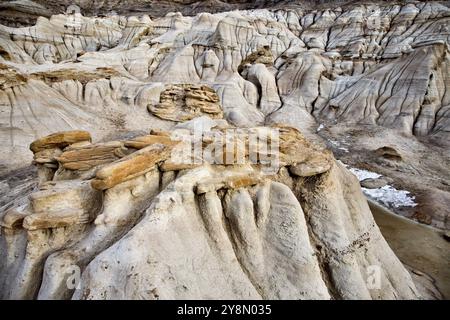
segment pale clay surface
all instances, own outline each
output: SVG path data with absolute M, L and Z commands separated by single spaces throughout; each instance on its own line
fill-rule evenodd
M 440 195 L 442 207 L 432 211 L 431 224 L 448 229 L 450 189 L 448 142 L 450 138 L 450 99 L 449 8 L 436 2 L 403 5 L 358 5 L 351 9 L 307 10 L 248 10 L 186 16 L 172 12 L 161 18 L 112 16 L 95 18 L 78 15 L 58 15 L 38 18 L 36 26 L 17 28 L 0 25 L 0 172 L 6 173 L 33 161 L 38 172 L 38 182 L 26 179 L 19 183 L 6 180 L 0 184 L 0 299 L 415 299 L 422 298 L 408 271 L 392 251 L 376 225 L 357 178 L 323 148 L 325 143 L 348 163 L 367 163 L 373 171 L 395 178 L 407 169 L 420 177 L 405 176 L 400 187 L 422 185 L 411 191 Z M 180 146 L 179 139 L 198 127 L 210 133 L 237 127 L 267 131 L 270 126 L 282 129 L 280 170 L 267 176 L 260 167 L 249 164 L 201 165 L 178 165 L 171 152 Z M 76 290 L 66 285 L 74 265 L 81 269 L 80 287 Z M 371 287 L 368 270 L 375 265 L 380 269 L 380 288 Z M 44 10 L 25 1 L 19 4 L 44 16 Z M 356 136 L 348 137 L 349 130 L 360 130 Z M 65 132 L 55 136 L 42 138 L 56 132 Z
M 387 245 L 374 221 L 357 179 L 333 158 L 329 152 L 310 143 L 295 129 L 280 127 L 279 145 L 281 169 L 270 175 L 264 174 L 260 167 L 252 164 L 246 150 L 243 164 L 217 164 L 177 165 L 173 153 L 164 151 L 185 144 L 184 140 L 173 141 L 162 131 L 128 140 L 108 143 L 125 153 L 89 168 L 65 169 L 56 158 L 37 165 L 40 172 L 44 170 L 48 176 L 41 175 L 39 190 L 23 198 L 23 204 L 4 211 L 2 219 L 2 299 L 59 299 L 63 298 L 88 299 L 220 299 L 328 299 L 333 298 L 356 299 L 412 299 L 420 296 L 408 272 Z M 92 144 L 85 154 L 86 146 L 74 142 L 61 154 L 77 152 L 85 157 L 78 161 L 86 163 L 99 157 L 95 149 L 104 150 L 104 144 Z M 73 265 L 83 269 L 79 290 L 67 286 Z M 380 287 L 372 288 L 367 268 L 375 265 L 380 271 Z M 32 144 L 54 149 L 53 141 L 76 135 L 67 133 L 57 138 L 42 138 Z M 223 132 L 216 125 L 225 125 L 219 120 L 209 120 L 217 123 L 209 132 Z M 270 130 L 261 127 L 247 129 L 251 132 Z M 203 149 L 208 149 L 212 143 L 205 139 Z M 262 158 L 267 151 L 258 151 L 258 157 Z M 238 140 L 245 136 L 235 134 Z

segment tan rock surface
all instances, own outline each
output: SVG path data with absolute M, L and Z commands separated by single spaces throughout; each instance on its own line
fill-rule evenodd
M 96 178 L 92 181 L 92 185 L 95 189 L 102 190 L 108 189 L 120 183 L 134 178 L 144 174 L 149 171 L 155 168 L 156 164 L 168 158 L 170 154 L 172 147 L 171 145 L 165 145 L 159 143 L 148 146 L 140 150 L 113 163 L 103 167 L 96 172 Z
M 55 159 L 66 169 L 71 170 L 87 170 L 99 165 L 108 163 L 117 160 L 118 158 L 116 150 L 121 148 L 124 144 L 118 141 L 116 142 L 112 142 L 101 144 L 96 144 L 75 148 L 64 152 Z
M 159 105 L 149 105 L 149 111 L 162 119 L 180 122 L 190 120 L 195 117 L 201 116 L 206 114 L 212 118 L 222 118 L 222 110 L 219 102 L 219 98 L 214 90 L 204 85 L 172 85 L 161 92 Z
M 56 147 L 59 148 L 63 148 L 71 144 L 76 143 L 82 141 L 91 140 L 91 137 L 89 133 L 85 131 L 64 131 L 66 132 L 61 132 L 50 135 L 37 140 L 31 143 L 30 148 L 34 153 L 47 149 L 51 149 Z

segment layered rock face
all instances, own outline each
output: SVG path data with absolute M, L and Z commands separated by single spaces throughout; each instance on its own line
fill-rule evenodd
M 393 186 L 414 193 L 414 204 L 394 208 L 406 216 L 443 229 L 450 228 L 450 153 L 449 37 L 450 9 L 441 2 L 417 2 L 401 5 L 365 4 L 313 10 L 293 4 L 282 9 L 234 11 L 183 16 L 180 12 L 158 17 L 109 14 L 103 17 L 88 17 L 78 13 L 51 15 L 43 2 L 18 1 L 20 9 L 38 17 L 35 25 L 18 28 L 0 25 L 0 175 L 0 209 L 0 297 L 6 299 L 135 299 L 205 298 L 258 299 L 412 299 L 421 298 L 409 274 L 387 244 L 374 221 L 357 178 L 348 169 L 368 169 L 385 176 L 361 180 L 366 196 L 392 190 Z M 32 162 L 35 168 L 11 173 L 27 177 L 20 183 L 11 178 L 10 171 Z
M 100 18 L 85 17 L 78 13 L 40 17 L 34 26 L 21 28 L 0 26 L 0 102 L 2 109 L 0 116 L 0 141 L 5 148 L 0 157 L 0 168 L 4 173 L 31 160 L 28 146 L 33 140 L 56 131 L 73 130 L 88 130 L 98 141 L 117 131 L 146 131 L 149 127 L 169 130 L 178 122 L 205 115 L 215 118 L 223 117 L 236 126 L 243 127 L 275 123 L 289 124 L 314 137 L 317 128 L 326 128 L 318 133 L 338 156 L 353 166 L 364 167 L 393 178 L 398 186 L 412 192 L 421 203 L 430 203 L 428 196 L 437 192 L 450 200 L 449 152 L 449 57 L 448 42 L 449 8 L 440 2 L 419 2 L 402 5 L 358 5 L 339 7 L 334 3 L 330 9 L 307 10 L 292 3 L 291 9 L 237 11 L 214 14 L 204 13 L 188 17 L 175 13 L 152 19 L 146 15 L 124 17 L 116 15 Z M 418 208 L 408 209 L 402 213 L 442 228 L 449 228 L 449 210 L 421 204 Z M 410 154 L 399 161 L 382 162 L 369 156 L 384 146 Z M 350 150 L 350 158 L 341 151 Z M 374 136 L 379 136 L 379 143 L 374 143 Z M 388 132 L 389 138 L 380 138 Z
M 19 161 L 31 140 L 57 130 L 86 129 L 100 138 L 114 128 L 136 130 L 147 128 L 151 124 L 156 127 L 169 128 L 177 118 L 187 116 L 176 112 L 160 121 L 152 116 L 154 108 L 147 109 L 148 105 L 155 106 L 167 96 L 168 84 L 187 85 L 206 84 L 217 92 L 226 119 L 238 126 L 252 126 L 266 123 L 283 122 L 304 130 L 314 124 L 314 120 L 379 125 L 394 129 L 402 134 L 429 137 L 442 144 L 449 140 L 449 103 L 448 86 L 449 64 L 448 39 L 449 9 L 442 4 L 430 2 L 395 6 L 360 5 L 346 10 L 341 9 L 307 12 L 299 10 L 258 10 L 211 14 L 203 13 L 191 18 L 173 14 L 152 20 L 148 16 L 130 17 L 87 18 L 78 14 L 53 16 L 49 19 L 41 17 L 33 27 L 15 29 L 1 26 L 0 35 L 2 81 L 0 95 L 4 111 L 1 116 L 2 128 L 2 142 L 7 148 L 2 160 L 9 163 L 12 155 Z M 211 105 L 206 112 L 221 113 Z M 51 118 L 52 128 L 47 127 Z
M 208 115 L 212 118 L 222 118 L 223 115 L 221 107 L 219 103 L 219 98 L 214 90 L 206 86 L 180 85 L 171 85 L 163 91 L 160 96 L 160 102 L 156 105 L 149 105 L 148 110 L 160 118 L 177 122 L 181 122 L 193 119 L 202 115 Z
M 213 13 L 226 11 L 265 8 L 297 8 L 300 6 L 305 9 L 336 7 L 355 2 L 351 0 L 258 0 L 251 1 L 243 0 L 169 0 L 76 0 L 72 1 L 66 0 L 60 0 L 56 2 L 47 0 L 5 0 L 0 5 L 0 23 L 12 26 L 22 26 L 34 24 L 36 20 L 39 16 L 49 17 L 54 14 L 66 13 L 72 10 L 76 10 L 86 15 L 105 15 L 113 13 L 118 13 L 125 16 L 138 15 L 144 13 L 148 14 L 152 17 L 160 17 L 172 12 L 179 12 L 185 15 L 193 15 L 204 12 Z M 74 9 L 73 5 L 78 6 Z
M 35 162 L 43 173 L 38 189 L 20 200 L 21 204 L 6 211 L 1 218 L 2 223 L 1 298 L 28 299 L 34 298 L 47 299 L 219 299 L 412 299 L 420 297 L 409 274 L 388 246 L 375 223 L 356 178 L 334 159 L 331 153 L 307 141 L 296 129 L 288 127 L 259 127 L 242 130 L 227 125 L 223 121 L 198 118 L 209 124 L 199 137 L 195 132 L 199 120 L 193 120 L 174 129 L 171 133 L 158 131 L 147 135 L 105 143 L 87 143 L 88 132 L 65 132 L 46 137 L 34 142 L 31 147 L 40 160 L 48 150 L 47 163 Z M 273 153 L 258 144 L 252 149 L 247 147 L 252 134 L 270 138 L 270 145 L 276 144 L 280 152 L 276 170 L 263 170 Z M 197 144 L 204 160 L 208 151 L 215 161 L 184 161 L 179 150 L 189 150 Z M 370 268 L 378 268 L 380 285 L 374 287 L 370 279 Z M 73 270 L 79 270 L 81 277 L 75 286 L 70 286 Z M 61 149 L 58 156 L 53 155 L 55 147 Z M 55 167 L 44 167 L 51 162 Z

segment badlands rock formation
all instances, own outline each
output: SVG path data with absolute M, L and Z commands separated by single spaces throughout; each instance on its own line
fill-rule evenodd
M 212 118 L 223 118 L 222 110 L 219 103 L 219 98 L 214 90 L 206 86 L 182 85 L 171 85 L 160 93 L 160 101 L 155 105 L 149 105 L 148 108 L 153 114 L 160 118 L 177 122 L 181 122 L 195 118 L 202 115 L 208 115 Z
M 169 132 L 162 132 L 104 143 L 90 143 L 88 132 L 65 132 L 42 138 L 32 144 L 41 178 L 38 189 L 18 201 L 22 204 L 6 210 L 2 217 L 1 295 L 5 299 L 60 299 L 64 298 L 87 299 L 218 299 L 405 299 L 418 298 L 419 294 L 409 274 L 388 246 L 375 223 L 356 178 L 332 158 L 331 153 L 308 142 L 296 129 L 287 127 L 256 127 L 240 131 L 217 121 L 195 141 L 195 120 Z M 278 145 L 280 151 L 279 168 L 270 174 L 264 172 L 265 158 L 272 156 L 271 151 L 256 147 L 257 162 L 251 162 L 251 150 L 245 148 L 238 152 L 238 146 L 249 145 L 245 140 L 253 134 L 269 133 L 270 141 Z M 214 164 L 198 162 L 184 164 L 179 151 L 189 149 L 198 141 L 201 153 L 210 152 L 215 158 Z M 68 286 L 74 265 L 83 271 L 79 288 Z M 379 287 L 372 287 L 368 277 L 372 266 L 379 268 L 381 280 Z M 222 148 L 216 149 L 217 140 L 211 138 L 211 133 L 225 143 Z M 186 135 L 194 137 L 191 142 Z
M 91 18 L 75 14 L 39 18 L 35 26 L 22 28 L 0 27 L 1 67 L 2 78 L 0 99 L 4 110 L 2 114 L 2 142 L 8 149 L 2 155 L 3 165 L 11 165 L 11 155 L 20 162 L 27 153 L 29 143 L 38 137 L 56 131 L 72 129 L 86 129 L 100 138 L 116 127 L 132 130 L 144 129 L 149 126 L 169 128 L 174 122 L 156 120 L 152 106 L 167 99 L 167 86 L 178 85 L 187 86 L 202 84 L 214 89 L 220 99 L 225 118 L 236 126 L 251 126 L 267 123 L 286 123 L 306 131 L 315 121 L 378 125 L 391 128 L 404 135 L 426 137 L 442 145 L 449 141 L 449 95 L 446 89 L 449 81 L 448 29 L 450 9 L 441 3 L 428 2 L 398 6 L 359 5 L 345 10 L 338 8 L 332 10 L 304 12 L 300 9 L 271 11 L 265 10 L 227 12 L 213 15 L 205 13 L 189 18 L 175 12 L 153 20 L 147 16 Z
M 449 106 L 449 7 L 440 2 L 412 3 L 401 5 L 356 5 L 339 7 L 333 2 L 330 9 L 308 10 L 298 4 L 291 9 L 236 11 L 214 14 L 204 13 L 187 17 L 175 12 L 152 20 L 148 15 L 132 16 L 85 17 L 78 13 L 40 17 L 34 26 L 19 28 L 0 26 L 0 102 L 2 109 L 0 116 L 1 143 L 5 147 L 0 156 L 0 168 L 4 173 L 31 160 L 28 144 L 33 140 L 56 131 L 87 130 L 97 139 L 103 139 L 120 130 L 170 129 L 177 122 L 204 115 L 214 118 L 224 117 L 232 124 L 243 127 L 275 123 L 289 124 L 317 140 L 316 130 L 331 149 L 346 163 L 359 168 L 363 167 L 394 179 L 396 187 L 406 190 L 417 200 L 418 206 L 403 209 L 402 214 L 442 228 L 449 228 L 449 205 L 435 208 L 429 196 L 440 193 L 445 203 L 450 203 Z M 399 161 L 375 156 L 374 150 L 388 147 L 405 154 Z M 9 9 L 33 4 L 29 1 L 17 3 L 9 2 Z
M 179 11 L 160 15 L 119 15 L 112 12 L 114 1 L 104 1 L 103 17 L 83 16 L 75 10 L 68 14 L 52 14 L 59 10 L 44 1 L 18 1 L 1 4 L 0 47 L 0 191 L 1 246 L 0 293 L 1 298 L 327 298 L 416 298 L 420 296 L 408 272 L 388 246 L 373 219 L 357 179 L 347 169 L 363 169 L 382 176 L 388 185 L 364 188 L 364 192 L 405 216 L 444 229 L 450 228 L 450 64 L 449 43 L 450 8 L 443 2 L 413 2 L 405 4 L 335 4 L 319 9 L 281 1 L 272 9 L 231 11 L 183 16 Z M 281 153 L 259 149 L 249 152 L 251 134 L 268 134 Z M 376 195 L 397 188 L 402 196 L 400 206 Z M 382 285 L 375 288 L 367 281 L 372 267 L 380 271 Z M 247 3 L 221 1 L 218 11 L 245 7 Z M 95 1 L 79 1 L 83 13 L 94 14 Z M 70 287 L 71 270 L 81 272 L 80 287 Z M 200 145 L 200 155 L 209 154 L 209 161 L 190 151 L 190 142 Z M 191 1 L 167 2 L 170 8 L 186 5 Z M 213 143 L 218 140 L 236 147 L 222 149 Z M 129 1 L 122 1 L 117 10 L 123 14 Z M 146 1 L 137 1 L 137 9 L 145 11 Z M 167 10 L 162 1 L 154 12 Z M 267 164 L 275 160 L 277 171 Z M 34 167 L 22 168 L 33 161 Z M 262 0 L 256 6 L 268 5 Z
M 49 17 L 53 14 L 67 13 L 75 10 L 87 15 L 103 15 L 113 13 L 118 13 L 126 16 L 148 14 L 151 18 L 163 16 L 171 12 L 179 12 L 185 15 L 194 15 L 205 12 L 214 13 L 226 11 L 265 8 L 277 9 L 296 8 L 300 6 L 305 9 L 310 9 L 327 8 L 341 6 L 347 3 L 355 3 L 351 0 L 257 0 L 252 1 L 242 0 L 60 0 L 56 1 L 46 0 L 7 0 L 0 4 L 0 9 L 2 9 L 2 16 L 0 16 L 0 23 L 12 26 L 33 25 L 39 16 Z M 78 8 L 70 7 L 75 4 Z

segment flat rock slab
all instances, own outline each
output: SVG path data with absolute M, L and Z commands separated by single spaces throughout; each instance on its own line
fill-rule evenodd
M 86 140 L 91 141 L 91 137 L 90 133 L 86 131 L 75 130 L 71 131 L 58 132 L 44 137 L 39 139 L 32 142 L 29 149 L 35 153 L 46 149 L 57 148 L 63 148 L 69 145 L 77 142 L 86 141 Z
M 96 178 L 92 182 L 93 188 L 100 190 L 108 189 L 120 183 L 131 179 L 141 175 L 153 169 L 157 163 L 169 158 L 173 145 L 153 144 L 140 150 L 113 163 L 102 168 L 96 174 Z

